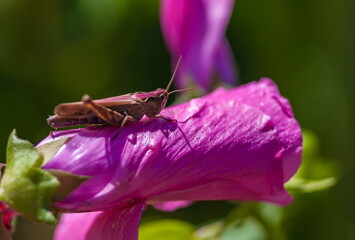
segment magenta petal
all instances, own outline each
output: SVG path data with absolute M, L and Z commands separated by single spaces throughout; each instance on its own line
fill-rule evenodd
M 271 80 L 264 78 L 258 82 L 254 82 L 231 90 L 220 89 L 202 98 L 194 99 L 187 103 L 167 108 L 162 111 L 163 115 L 173 119 L 177 119 L 178 123 L 157 119 L 144 118 L 140 122 L 125 126 L 115 140 L 111 139 L 117 132 L 117 128 L 110 127 L 102 128 L 88 128 L 80 130 L 73 136 L 71 131 L 67 135 L 72 137 L 47 164 L 45 168 L 59 169 L 93 177 L 73 192 L 63 201 L 56 203 L 56 207 L 76 211 L 98 211 L 114 208 L 124 208 L 143 201 L 153 204 L 175 201 L 220 200 L 266 201 L 284 205 L 289 203 L 292 199 L 284 189 L 283 185 L 297 170 L 301 162 L 302 144 L 301 130 L 293 115 L 288 101 L 279 94 L 277 87 Z M 65 136 L 65 132 L 60 135 Z
M 202 0 L 193 1 L 187 0 L 176 1 L 172 0 L 163 0 L 161 6 L 162 30 L 168 47 L 172 56 L 174 67 L 180 55 L 184 57 L 178 71 L 176 84 L 180 87 L 186 86 L 188 78 L 194 77 L 202 88 L 208 88 L 208 77 L 210 70 L 206 72 L 203 66 L 205 65 L 202 60 L 201 44 L 204 38 L 207 27 L 205 6 Z
M 168 202 L 154 203 L 153 206 L 157 209 L 163 211 L 171 212 L 176 210 L 180 208 L 184 208 L 189 206 L 194 202 L 188 201 L 172 201 Z
M 86 240 L 87 234 L 94 223 L 96 219 L 103 212 L 87 212 L 85 213 L 68 213 L 62 214 L 58 225 L 57 225 L 54 237 L 55 240 L 64 240 L 62 239 L 71 240 Z
M 234 0 L 198 0 L 194 1 L 184 0 L 179 1 L 171 0 L 163 0 L 161 6 L 162 31 L 167 45 L 172 56 L 174 65 L 179 57 L 182 55 L 183 59 L 178 72 L 177 85 L 180 87 L 185 87 L 188 80 L 192 79 L 196 81 L 201 88 L 208 90 L 211 86 L 212 75 L 216 70 L 223 81 L 234 84 L 237 76 L 230 73 L 234 71 L 234 62 L 232 53 L 226 53 L 231 50 L 225 47 L 225 33 L 233 8 Z M 222 63 L 215 61 L 218 60 L 228 64 L 229 69 L 217 67 Z M 221 57 L 228 57 L 222 60 Z M 222 48 L 223 54 L 220 53 Z
M 236 76 L 237 76 L 236 69 L 236 64 L 234 58 L 233 53 L 227 40 L 228 39 L 224 39 L 219 46 L 216 51 L 215 61 L 216 69 L 216 70 L 218 74 L 224 81 L 225 82 L 232 85 L 235 84 Z
M 100 239 L 111 240 L 118 240 L 116 239 L 124 240 L 134 240 L 138 239 L 138 232 L 139 222 L 145 205 L 142 201 L 142 203 L 135 205 L 132 207 L 121 210 L 116 211 L 114 210 L 106 211 L 99 215 L 96 219 L 88 233 L 87 240 L 96 240 Z
M 124 209 L 111 209 L 107 211 L 101 212 L 76 213 L 74 214 L 63 214 L 59 224 L 56 229 L 54 240 L 96 240 L 100 239 L 111 240 L 134 240 L 138 239 L 138 230 L 140 218 L 145 207 L 145 203 L 141 203 Z

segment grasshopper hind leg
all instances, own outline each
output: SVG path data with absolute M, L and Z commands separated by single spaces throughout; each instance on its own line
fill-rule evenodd
M 131 116 L 127 114 L 129 113 L 125 112 L 124 111 L 124 116 L 125 116 L 122 122 L 120 127 L 118 128 L 117 133 L 110 139 L 113 140 L 119 135 L 119 134 L 122 128 L 129 122 L 133 122 L 136 120 Z
M 82 99 L 83 104 L 94 113 L 97 117 L 101 119 L 108 124 L 114 126 L 119 126 L 117 133 L 110 140 L 114 140 L 119 134 L 122 128 L 128 123 L 137 121 L 137 119 L 129 115 L 126 111 L 122 113 L 113 110 L 94 102 L 89 95 L 84 95 Z
M 125 116 L 124 116 L 118 112 L 112 110 L 103 106 L 100 104 L 94 102 L 89 95 L 84 95 L 82 99 L 83 104 L 94 113 L 97 117 L 101 119 L 108 124 L 114 126 L 121 125 L 123 120 L 124 120 Z

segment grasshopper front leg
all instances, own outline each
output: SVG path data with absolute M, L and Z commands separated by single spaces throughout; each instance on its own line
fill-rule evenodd
M 114 126 L 121 125 L 126 122 L 132 120 L 126 117 L 128 116 L 124 116 L 118 112 L 112 110 L 94 102 L 93 101 L 89 95 L 84 95 L 82 99 L 84 106 L 91 110 L 98 117 L 109 124 Z
M 178 122 L 177 119 L 173 119 L 166 117 L 162 115 L 156 115 L 155 118 L 161 118 L 167 121 L 173 121 Z

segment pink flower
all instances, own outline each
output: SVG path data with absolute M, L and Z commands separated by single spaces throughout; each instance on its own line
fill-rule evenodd
M 1 201 L 0 202 L 0 239 L 3 240 L 11 240 L 10 233 L 14 230 L 12 224 L 13 219 L 17 216 L 19 215 L 19 214 L 10 208 L 9 209 L 8 205 Z M 6 165 L 1 163 L 0 164 L 0 180 L 2 176 L 1 168 L 5 166 Z
M 187 103 L 167 108 L 162 111 L 162 115 L 178 120 L 178 123 L 146 118 L 137 123 L 125 126 L 113 141 L 112 137 L 116 134 L 117 128 L 89 128 L 57 132 L 53 136 L 71 138 L 45 166 L 44 169 L 60 169 L 77 174 L 92 176 L 89 180 L 82 184 L 64 200 L 55 204 L 57 208 L 73 212 L 94 211 L 90 213 L 64 214 L 56 232 L 55 239 L 137 239 L 138 224 L 143 210 L 147 204 L 156 205 L 159 209 L 172 210 L 187 205 L 190 201 L 209 200 L 265 201 L 283 205 L 288 204 L 292 199 L 282 186 L 297 170 L 301 162 L 302 140 L 300 128 L 293 116 L 288 100 L 280 96 L 276 86 L 271 80 L 265 78 L 260 80 L 231 90 L 220 89 L 202 98 L 194 99 Z M 41 144 L 51 141 L 52 137 L 47 137 Z
M 223 82 L 234 84 L 236 81 L 236 76 L 234 59 L 228 42 L 225 36 L 225 32 L 233 9 L 234 0 L 178 0 L 162 0 L 161 7 L 161 19 L 163 36 L 170 52 L 175 66 L 177 60 L 182 54 L 183 58 L 177 76 L 177 84 L 180 88 L 189 85 L 188 81 L 193 80 L 204 90 L 210 90 L 212 83 L 212 77 L 216 72 Z
M 0 215 L 2 219 L 2 224 L 5 229 L 10 232 L 13 230 L 12 221 L 15 217 L 19 215 L 19 214 L 15 212 L 15 211 L 8 207 L 8 205 L 3 202 L 0 201 Z M 1 237 L 1 233 L 0 235 Z

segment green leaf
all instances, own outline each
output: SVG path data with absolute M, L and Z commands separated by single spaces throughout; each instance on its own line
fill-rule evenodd
M 258 206 L 258 210 L 259 214 L 262 218 L 267 220 L 267 222 L 274 225 L 281 224 L 282 218 L 282 212 L 283 208 L 282 207 L 266 203 L 259 203 Z
M 194 226 L 189 223 L 183 221 L 175 220 L 161 220 L 157 221 L 151 222 L 144 224 L 142 224 L 139 230 L 139 239 L 142 240 L 193 240 Z
M 299 178 L 306 179 L 319 180 L 333 177 L 338 178 L 341 173 L 340 165 L 339 167 L 338 161 L 320 156 L 319 151 L 320 144 L 318 139 L 315 134 L 308 130 L 303 130 L 303 151 L 302 164 L 299 170 L 295 176 Z
M 258 221 L 252 217 L 247 217 L 239 220 L 232 223 L 228 223 L 226 226 L 225 222 L 219 221 L 209 224 L 200 228 L 195 232 L 195 236 L 196 236 L 198 240 L 236 240 L 234 239 L 242 240 L 264 240 L 268 239 L 267 234 L 262 224 Z
M 8 204 L 11 208 L 24 215 L 36 221 L 40 221 L 51 224 L 56 222 L 55 216 L 51 213 L 50 208 L 52 201 L 52 197 L 59 185 L 59 181 L 53 175 L 46 171 L 41 169 L 43 162 L 43 157 L 33 146 L 30 142 L 20 139 L 16 136 L 16 131 L 14 130 L 10 135 L 8 142 L 6 158 L 6 166 L 4 174 L 0 184 L 0 199 Z
M 199 240 L 204 240 L 217 239 L 219 234 L 222 232 L 225 226 L 225 223 L 221 221 L 217 221 L 201 227 L 195 231 L 195 237 Z
M 223 240 L 231 240 L 235 239 L 242 240 L 266 240 L 267 238 L 267 234 L 264 229 L 262 225 L 256 220 L 250 217 L 243 220 L 244 221 L 240 224 L 234 225 L 231 224 L 225 228 L 218 239 Z
M 314 133 L 309 130 L 303 130 L 303 140 L 304 138 L 303 147 L 303 155 L 302 164 L 296 175 L 288 182 L 284 186 L 289 190 L 294 191 L 294 193 L 310 193 L 325 190 L 332 187 L 336 184 L 338 179 L 341 172 L 340 167 L 337 161 L 333 159 L 330 159 L 319 156 L 319 149 L 320 145 L 319 141 L 317 137 Z
M 337 182 L 337 179 L 333 177 L 317 180 L 308 180 L 300 178 L 295 177 L 285 184 L 285 187 L 289 190 L 297 190 L 301 192 L 308 193 L 324 190 L 334 186 Z
M 313 157 L 317 155 L 318 155 L 319 147 L 320 144 L 318 138 L 312 131 L 305 129 L 302 130 L 303 142 L 303 157 Z

